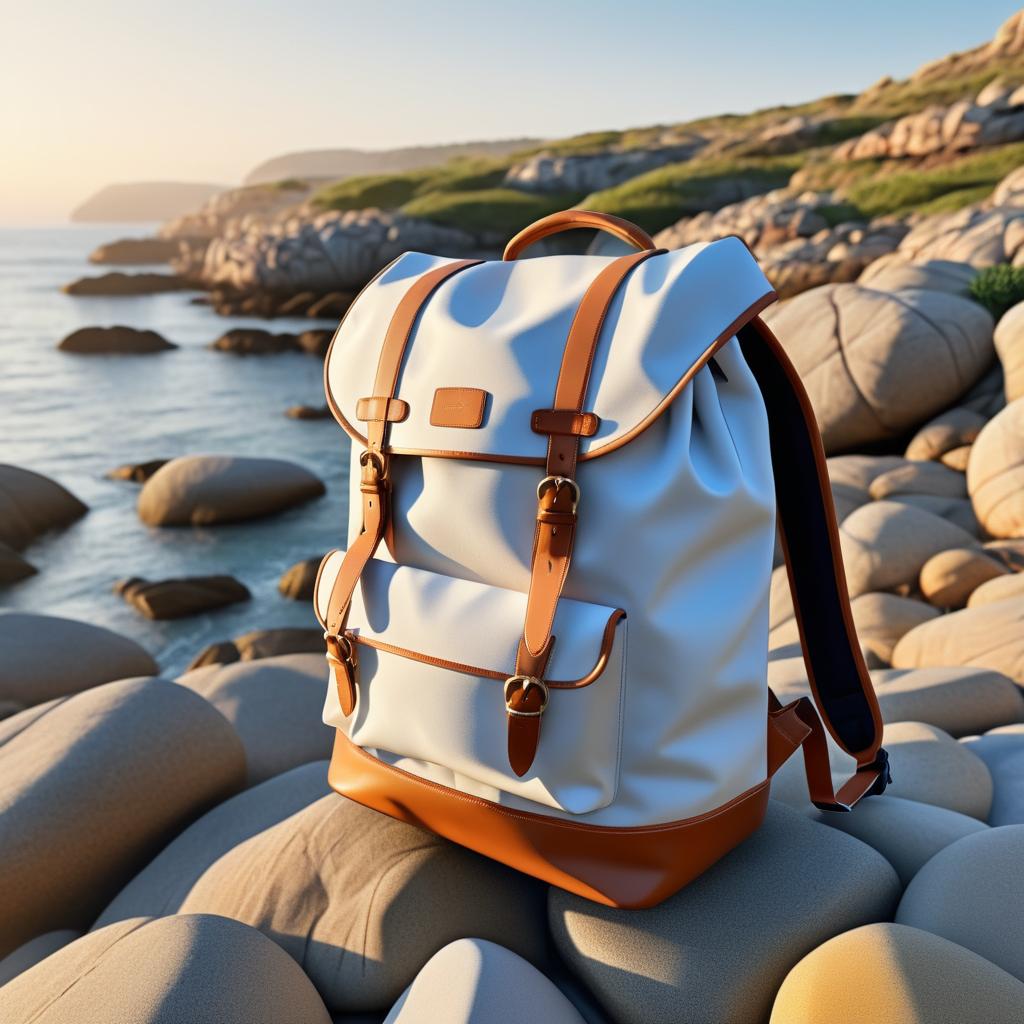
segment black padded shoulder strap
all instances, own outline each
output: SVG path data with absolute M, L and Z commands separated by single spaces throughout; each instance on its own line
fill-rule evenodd
M 793 600 L 811 690 L 826 728 L 843 750 L 857 759 L 858 775 L 839 791 L 836 809 L 846 809 L 868 792 L 881 792 L 889 780 L 887 756 L 881 746 L 883 729 L 878 705 L 854 627 L 839 541 L 839 535 L 823 447 L 812 408 L 799 376 L 777 339 L 759 318 L 755 318 L 738 332 L 742 352 L 760 388 L 767 409 L 779 523 Z M 830 799 L 814 800 L 820 806 L 831 805 Z

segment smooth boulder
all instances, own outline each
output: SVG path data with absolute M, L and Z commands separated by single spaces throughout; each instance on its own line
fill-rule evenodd
M 245 757 L 241 743 L 224 717 L 200 697 L 163 679 L 122 679 L 55 702 L 41 715 L 32 709 L 5 721 L 0 747 L 0 853 L 4 882 L 3 912 L 0 916 L 0 956 L 47 930 L 87 927 L 107 902 L 173 834 L 206 809 L 236 791 L 245 781 Z
M 869 492 L 872 499 L 879 500 L 906 494 L 918 494 L 946 498 L 964 498 L 968 495 L 964 475 L 937 462 L 927 461 L 913 461 L 905 465 L 881 474 L 870 483 Z
M 542 1024 L 584 1024 L 584 1019 L 556 986 L 527 961 L 496 943 L 474 938 L 463 938 L 447 945 L 430 958 L 389 1012 L 383 1024 L 520 1024 L 526 1020 Z
M 899 923 L 923 929 L 966 947 L 1024 982 L 1024 890 L 1020 878 L 1020 865 L 1024 855 L 1024 825 L 1009 825 L 984 830 L 968 835 L 940 851 L 924 865 L 909 884 L 900 902 L 895 919 Z
M 880 257 L 867 266 L 856 282 L 880 291 L 894 292 L 909 289 L 920 289 L 949 292 L 956 295 L 967 296 L 971 282 L 977 274 L 977 269 L 966 263 L 940 259 L 912 262 L 904 254 L 893 252 Z
M 44 476 L 13 465 L 0 464 L 0 541 L 19 552 L 35 539 L 50 530 L 66 527 L 86 513 L 88 507 L 60 485 Z
M 0 698 L 19 702 L 26 707 L 122 678 L 156 675 L 159 671 L 155 661 L 141 646 L 129 639 L 104 628 L 73 620 L 25 612 L 0 610 Z
M 298 627 L 272 629 L 258 630 L 236 637 L 231 640 L 213 643 L 200 651 L 188 666 L 188 671 L 211 665 L 229 664 L 241 661 L 250 661 L 292 654 L 315 653 L 324 655 L 323 630 Z
M 974 589 L 967 601 L 967 607 L 971 608 L 999 601 L 1015 598 L 1024 598 L 1024 573 L 1017 572 L 1006 575 L 997 576 Z
M 982 735 L 965 738 L 961 743 L 985 763 L 993 780 L 993 797 L 988 819 L 992 826 L 1011 825 L 1024 825 L 1024 726 L 1017 724 L 995 728 Z
M 919 577 L 919 589 L 927 601 L 936 607 L 955 609 L 964 607 L 975 589 L 987 581 L 1008 574 L 1010 570 L 999 560 L 978 549 L 951 548 L 932 556 L 922 567 Z
M 208 525 L 236 522 L 274 514 L 325 494 L 325 487 L 317 477 L 301 466 L 279 459 L 206 455 L 177 458 L 161 468 L 144 484 L 138 500 L 138 513 L 143 522 L 152 526 Z
M 20 581 L 36 574 L 38 570 L 26 559 L 15 550 L 4 542 L 0 541 L 0 585 L 5 585 Z
M 314 586 L 318 570 L 323 560 L 322 556 L 304 560 L 293 565 L 281 576 L 278 586 L 279 592 L 285 597 L 293 600 L 306 601 L 312 601 L 314 592 Z
M 776 997 L 770 1024 L 965 1024 L 1018 1024 L 1024 1002 L 1024 983 L 972 951 L 926 931 L 900 924 L 876 923 L 838 935 L 810 953 L 787 976 Z
M 884 722 L 915 721 L 934 726 L 956 737 L 983 732 L 990 729 L 1024 720 L 1024 694 L 1013 680 L 999 672 L 974 667 L 932 667 L 912 670 L 888 669 L 871 671 L 871 677 Z
M 939 851 L 964 836 L 989 827 L 976 819 L 938 806 L 885 794 L 861 801 L 853 814 L 815 811 L 816 819 L 822 823 L 847 833 L 874 848 L 885 857 L 898 873 L 901 882 L 905 887 L 922 866 Z
M 977 546 L 977 540 L 966 531 L 945 519 L 906 503 L 885 500 L 872 502 L 857 509 L 843 521 L 839 530 L 842 554 L 851 597 L 867 592 L 916 588 L 922 566 L 934 555 L 949 548 L 971 548 Z
M 1007 402 L 1011 402 L 1020 397 L 1024 397 L 1024 302 L 1020 302 L 1008 310 L 1000 319 L 996 326 L 994 336 L 995 348 L 1004 372 L 1004 389 Z
M 155 620 L 174 619 L 198 614 L 248 600 L 252 597 L 247 587 L 232 576 L 218 575 L 168 579 L 153 581 L 135 577 L 119 581 L 113 590 L 147 618 Z
M 992 536 L 999 538 L 1024 537 L 1024 399 L 1017 399 L 1008 405 L 992 419 L 980 433 L 972 448 L 966 476 L 969 493 L 979 521 Z
M 327 678 L 326 664 L 321 654 L 298 654 L 232 664 L 205 667 L 184 673 L 176 682 L 206 698 L 231 723 L 245 748 L 247 767 L 247 785 L 253 785 L 300 765 L 329 757 L 335 731 L 322 724 L 321 717 Z
M 155 331 L 121 326 L 80 328 L 63 339 L 58 346 L 60 351 L 91 355 L 122 354 L 136 355 L 153 354 L 178 348 Z
M 897 668 L 918 668 L 938 666 L 977 666 L 998 671 L 1024 686 L 1024 597 L 1017 597 L 962 609 L 915 627 L 900 639 L 893 652 L 892 665 Z
M 827 284 L 789 299 L 765 314 L 771 328 L 782 339 L 806 387 L 820 427 L 826 451 L 831 453 L 899 436 L 951 405 L 980 378 L 993 358 L 992 317 L 980 305 L 958 295 L 926 290 L 907 290 L 892 294 L 856 284 Z
M 890 795 L 927 803 L 986 821 L 991 807 L 993 792 L 992 779 L 983 761 L 941 729 L 924 723 L 903 721 L 885 725 L 884 742 L 890 757 L 893 780 L 885 792 Z
M 804 956 L 831 936 L 863 924 L 889 918 L 901 891 L 898 878 L 886 859 L 868 846 L 772 800 L 764 825 L 712 868 L 656 908 L 626 911 L 605 907 L 554 888 L 549 891 L 549 918 L 556 945 L 571 969 L 586 982 L 613 1019 L 622 1024 L 693 1024 L 766 1020 L 776 991 L 791 968 Z
M 331 1024 L 331 1018 L 310 981 L 291 957 L 265 936 L 239 922 L 208 915 L 187 915 L 157 919 L 135 918 L 81 937 L 0 989 L 0 1018 L 7 1024 L 186 1024 Z
M 24 943 L 0 959 L 0 988 L 25 971 L 80 937 L 82 933 L 79 929 L 61 929 L 44 933 Z
M 430 834 L 335 795 L 316 797 L 326 789 L 326 767 L 321 761 L 276 777 L 217 807 L 170 843 L 118 896 L 96 922 L 99 927 L 123 918 L 171 913 L 214 913 L 246 922 L 275 940 L 301 964 L 333 1012 L 384 1010 L 395 1001 L 434 951 L 465 935 L 494 940 L 541 967 L 545 961 L 544 885 Z
M 905 454 L 906 458 L 912 460 L 935 460 L 952 450 L 967 445 L 972 444 L 987 421 L 984 416 L 974 410 L 960 406 L 944 411 L 920 428 L 908 444 Z

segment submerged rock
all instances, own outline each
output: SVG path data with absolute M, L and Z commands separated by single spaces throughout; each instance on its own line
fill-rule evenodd
M 62 292 L 72 296 L 107 296 L 112 297 L 123 296 L 146 295 L 193 289 L 197 285 L 176 275 L 153 273 L 143 273 L 127 274 L 120 272 L 112 272 L 99 276 L 81 278 L 62 287 Z
M 89 261 L 96 264 L 139 265 L 165 263 L 178 255 L 179 245 L 176 239 L 156 238 L 122 238 L 99 246 L 89 255 Z
M 214 575 L 150 581 L 135 577 L 120 581 L 114 586 L 114 591 L 149 619 L 157 620 L 174 619 L 193 615 L 249 600 L 251 595 L 248 589 L 234 577 L 227 575 Z
M 315 653 L 323 655 L 324 649 L 322 630 L 292 627 L 259 630 L 237 637 L 232 640 L 219 642 L 206 647 L 189 663 L 188 670 L 210 665 L 229 664 L 239 661 L 249 661 L 289 654 Z
M 44 476 L 13 465 L 0 464 L 0 541 L 17 550 L 21 550 L 38 537 L 50 530 L 66 527 L 86 513 L 88 507 L 60 485 Z
M 125 480 L 138 483 L 144 483 L 170 460 L 166 459 L 157 459 L 139 463 L 121 465 L 108 472 L 108 478 L 118 480 Z
M 111 327 L 92 327 L 76 330 L 61 341 L 58 347 L 61 351 L 72 352 L 79 354 L 150 354 L 174 349 L 179 347 L 165 339 L 155 331 L 138 329 L 121 326 Z

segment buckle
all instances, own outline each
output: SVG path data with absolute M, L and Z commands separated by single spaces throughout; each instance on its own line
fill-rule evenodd
M 325 656 L 328 661 L 336 663 L 340 665 L 344 663 L 352 666 L 354 662 L 354 648 L 351 638 L 344 634 L 340 635 L 325 631 L 323 637 L 329 647 Z M 332 647 L 337 646 L 337 653 Z
M 540 717 L 546 708 L 549 700 L 549 690 L 547 684 L 536 677 L 520 674 L 509 677 L 504 683 L 504 696 L 507 714 L 518 717 Z M 539 687 L 543 695 L 543 700 L 539 709 L 534 711 L 524 711 L 513 709 L 510 702 L 510 687 L 521 683 L 524 696 L 528 693 L 531 686 Z
M 375 478 L 380 480 L 385 478 L 387 469 L 384 457 L 380 452 L 374 450 L 366 449 L 359 455 L 359 464 L 364 470 L 372 463 L 373 467 L 376 471 Z
M 576 513 L 581 497 L 581 492 L 578 484 L 574 479 L 558 476 L 547 476 L 540 481 L 537 487 L 537 494 L 538 502 L 549 487 L 553 487 L 557 495 L 562 486 L 568 486 L 573 493 L 571 512 Z

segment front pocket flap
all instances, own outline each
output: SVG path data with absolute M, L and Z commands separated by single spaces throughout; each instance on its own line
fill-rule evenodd
M 416 660 L 445 663 L 444 667 L 498 680 L 513 674 L 519 640 L 525 620 L 527 595 L 521 593 L 371 558 L 354 593 L 347 627 L 359 641 Z M 551 686 L 583 686 L 599 678 L 609 653 L 621 611 L 564 597 L 559 601 L 553 631 L 556 640 L 546 676 Z M 345 553 L 335 550 L 324 558 L 316 583 L 316 611 L 322 624 L 326 618 L 329 598 Z

